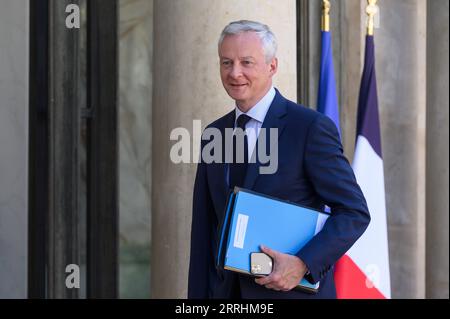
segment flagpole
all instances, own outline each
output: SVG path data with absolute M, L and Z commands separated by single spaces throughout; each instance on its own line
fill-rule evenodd
M 372 36 L 374 35 L 374 16 L 378 13 L 377 0 L 367 0 L 368 5 L 367 5 L 366 9 L 366 13 L 368 17 L 367 30 L 367 35 Z
M 323 0 L 322 3 L 322 31 L 329 32 L 330 30 L 330 16 L 329 16 L 331 5 L 329 0 Z

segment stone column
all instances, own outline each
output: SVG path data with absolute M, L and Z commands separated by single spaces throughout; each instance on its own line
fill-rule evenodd
M 233 109 L 233 102 L 227 95 L 220 82 L 217 44 L 220 33 L 226 24 L 234 20 L 244 19 L 255 20 L 268 24 L 277 36 L 279 44 L 279 71 L 275 78 L 275 85 L 289 99 L 296 100 L 296 14 L 294 0 L 286 0 L 281 7 L 278 1 L 198 0 L 170 1 L 157 0 L 154 3 L 154 37 L 153 108 L 152 128 L 153 140 L 152 169 L 152 257 L 151 285 L 153 298 L 181 298 L 187 296 L 187 281 L 190 246 L 190 235 L 192 195 L 196 164 L 173 164 L 170 159 L 170 148 L 177 141 L 170 141 L 170 133 L 174 128 L 181 127 L 188 129 L 192 137 L 193 119 L 202 120 L 202 129 L 212 121 Z
M 341 82 L 338 92 L 340 111 L 341 135 L 344 152 L 349 161 L 353 161 L 354 153 L 358 103 L 361 79 L 364 65 L 365 36 L 366 32 L 365 25 L 365 14 L 363 13 L 368 3 L 364 0 L 348 0 L 344 1 L 338 1 L 340 9 L 339 22 L 339 27 L 335 30 L 341 33 L 341 42 L 336 44 L 340 45 L 339 50 L 339 58 L 334 61 L 339 61 L 340 67 L 336 71 L 337 83 Z
M 150 298 L 150 250 L 151 228 L 151 141 L 152 79 L 153 27 L 153 1 L 145 0 L 120 0 L 119 47 L 119 118 L 119 193 L 120 221 L 119 278 L 120 298 Z
M 449 125 L 449 93 L 448 89 L 449 77 L 449 29 L 448 18 L 449 2 L 445 0 L 434 0 L 427 2 L 427 105 L 427 171 L 426 181 L 427 185 L 426 194 L 426 228 L 426 262 L 426 276 L 427 280 L 426 287 L 426 298 L 449 298 L 449 183 L 449 137 L 448 133 Z
M 426 136 L 426 75 L 426 16 L 427 2 L 420 0 L 399 0 L 397 1 L 379 1 L 380 11 L 380 28 L 375 30 L 376 58 L 379 104 L 384 164 L 390 262 L 392 298 L 425 298 L 425 178 Z
M 18 1 L 2 1 L 0 13 L 0 143 L 1 150 L 0 157 L 0 281 L 0 299 L 9 298 L 27 298 L 27 271 L 28 211 L 28 113 L 29 33 L 29 2 L 25 0 Z

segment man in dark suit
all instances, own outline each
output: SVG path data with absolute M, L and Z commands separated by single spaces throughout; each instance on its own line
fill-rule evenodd
M 276 43 L 274 35 L 266 25 L 249 21 L 237 21 L 229 24 L 223 31 L 219 41 L 220 72 L 223 85 L 228 94 L 236 101 L 236 109 L 207 126 L 219 130 L 224 138 L 227 128 L 242 128 L 247 134 L 244 145 L 245 163 L 199 162 L 194 189 L 188 298 L 281 298 L 290 299 L 313 298 L 336 298 L 333 274 L 333 264 L 348 250 L 367 228 L 370 218 L 365 199 L 355 179 L 352 169 L 343 154 L 338 132 L 333 122 L 324 115 L 296 104 L 284 98 L 272 85 L 272 77 L 277 72 Z M 273 273 L 266 277 L 257 279 L 231 272 L 216 269 L 214 261 L 217 252 L 218 228 L 223 216 L 228 193 L 234 186 L 238 186 L 321 210 L 326 204 L 331 210 L 331 214 L 321 231 L 295 255 L 284 254 L 263 246 L 262 250 L 274 259 Z M 260 174 L 261 162 L 252 163 L 248 160 L 256 149 L 260 130 L 276 127 L 278 135 L 278 167 L 274 174 Z M 292 290 L 303 277 L 314 283 L 321 281 L 319 292 L 314 295 Z M 202 150 L 206 142 L 202 140 Z

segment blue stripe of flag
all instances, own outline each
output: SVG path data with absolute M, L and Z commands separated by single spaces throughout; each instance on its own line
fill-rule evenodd
M 373 36 L 367 36 L 366 40 L 365 63 L 361 83 L 358 105 L 357 128 L 356 140 L 360 135 L 366 138 L 376 153 L 382 158 L 380 124 L 379 118 L 377 90 L 375 66 L 374 41 Z
M 317 110 L 332 119 L 336 126 L 340 135 L 339 114 L 339 110 L 336 89 L 334 70 L 331 34 L 330 32 L 322 31 L 322 42 L 321 61 L 320 68 L 319 89 L 317 106 Z

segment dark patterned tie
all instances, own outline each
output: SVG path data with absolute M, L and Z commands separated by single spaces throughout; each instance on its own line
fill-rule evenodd
M 248 159 L 248 140 L 246 134 L 244 137 L 244 150 L 238 150 L 237 149 L 236 136 L 233 136 L 233 163 L 230 164 L 230 173 L 229 175 L 230 187 L 232 190 L 236 186 L 241 187 L 243 186 L 249 160 Z M 252 118 L 245 114 L 241 114 L 238 118 L 236 122 L 236 128 L 241 128 L 245 133 L 245 126 Z M 244 152 L 244 163 L 237 163 L 237 157 L 236 155 L 238 151 L 240 152 Z

